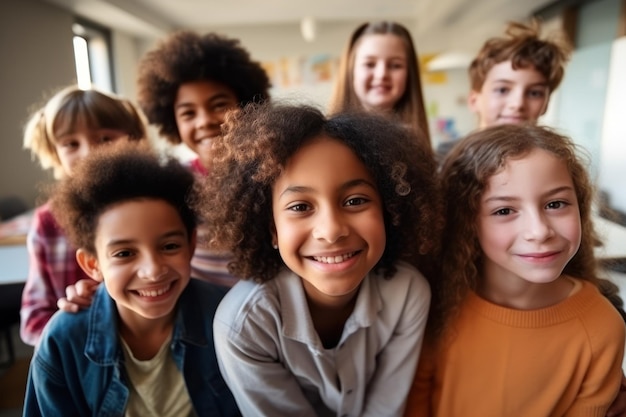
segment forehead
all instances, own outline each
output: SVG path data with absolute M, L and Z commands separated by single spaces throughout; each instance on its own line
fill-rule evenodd
M 523 193 L 554 188 L 558 186 L 569 186 L 573 188 L 573 180 L 566 163 L 561 159 L 551 152 L 541 149 L 534 149 L 527 154 L 516 157 L 507 158 L 503 167 L 497 171 L 488 179 L 485 194 L 502 191 L 504 190 L 516 193 Z
M 97 219 L 96 237 L 115 235 L 130 235 L 138 233 L 140 231 L 148 231 L 155 234 L 160 233 L 163 229 L 184 228 L 180 214 L 172 204 L 162 199 L 140 197 L 113 203 L 105 207 L 100 213 Z
M 91 113 L 73 111 L 68 111 L 66 112 L 60 112 L 55 119 L 53 128 L 54 136 L 58 137 L 79 132 L 90 132 L 99 130 L 103 128 L 104 122 L 98 119 L 97 114 Z
M 175 104 L 180 104 L 190 102 L 203 102 L 218 97 L 224 97 L 236 99 L 236 96 L 230 87 L 225 84 L 216 81 L 208 80 L 200 80 L 196 81 L 185 82 L 179 86 L 176 97 Z
M 381 57 L 391 57 L 406 58 L 406 47 L 404 41 L 398 36 L 394 34 L 368 34 L 361 37 L 358 41 L 355 47 L 355 57 L 360 58 L 376 56 Z
M 542 74 L 531 64 L 514 69 L 511 61 L 505 61 L 494 65 L 488 72 L 486 78 L 485 82 L 496 82 L 501 81 L 518 84 L 527 85 L 547 85 L 547 78 Z
M 337 184 L 359 178 L 373 182 L 372 175 L 353 150 L 341 141 L 337 139 L 323 135 L 311 139 L 301 146 L 287 161 L 276 183 L 279 188 L 293 182 L 300 183 Z

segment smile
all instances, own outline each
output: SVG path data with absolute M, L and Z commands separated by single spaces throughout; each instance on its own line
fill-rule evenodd
M 162 287 L 154 289 L 146 290 L 136 290 L 136 291 L 140 296 L 145 297 L 156 297 L 164 294 L 169 291 L 172 285 L 172 283 L 171 282 L 166 285 Z
M 343 262 L 351 258 L 357 254 L 359 252 L 351 252 L 351 253 L 335 256 L 314 256 L 312 257 L 315 261 L 327 264 L 334 264 Z

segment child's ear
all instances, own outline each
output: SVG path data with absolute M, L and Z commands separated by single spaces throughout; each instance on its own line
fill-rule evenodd
M 100 271 L 97 260 L 96 256 L 90 253 L 81 247 L 76 253 L 76 258 L 79 265 L 84 272 L 93 279 L 99 282 L 103 282 L 103 277 Z
M 480 92 L 473 90 L 471 90 L 468 96 L 467 101 L 469 109 L 473 112 L 476 113 L 478 112 L 478 100 L 480 96 Z

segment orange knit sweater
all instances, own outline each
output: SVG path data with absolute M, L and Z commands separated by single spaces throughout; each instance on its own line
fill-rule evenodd
M 619 390 L 622 372 L 621 368 L 625 339 L 625 326 L 616 310 L 591 283 L 583 281 L 581 289 L 557 305 L 537 310 L 522 311 L 497 306 L 470 292 L 448 334 L 435 346 L 424 346 L 404 416 L 479 417 L 531 416 L 536 417 L 561 416 L 603 416 Z

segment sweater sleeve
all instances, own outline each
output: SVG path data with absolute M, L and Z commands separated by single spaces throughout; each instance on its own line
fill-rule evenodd
M 605 416 L 607 410 L 618 394 L 622 378 L 622 363 L 626 333 L 624 323 L 616 312 L 610 310 L 610 314 L 597 315 L 598 320 L 585 323 L 592 357 L 577 398 L 565 415 L 569 417 L 578 417 Z

